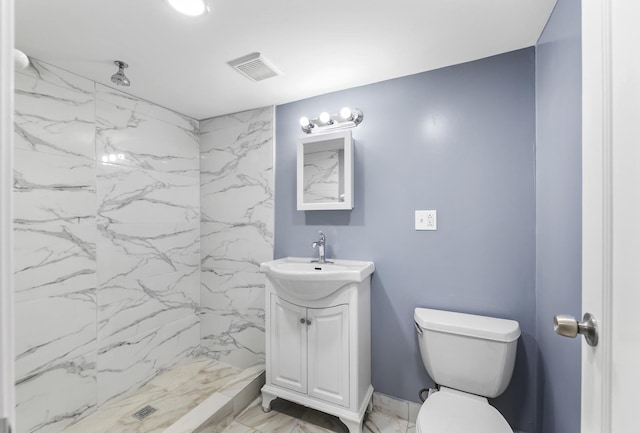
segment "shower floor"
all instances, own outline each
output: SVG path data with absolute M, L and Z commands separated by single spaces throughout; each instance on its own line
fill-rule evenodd
M 117 401 L 109 403 L 91 415 L 64 430 L 63 433 L 203 433 L 221 432 L 257 396 L 264 381 L 264 366 L 256 366 L 244 370 L 208 359 L 198 359 L 175 368 L 155 378 L 143 387 L 131 394 Z M 142 420 L 136 419 L 133 414 L 150 405 L 157 410 Z

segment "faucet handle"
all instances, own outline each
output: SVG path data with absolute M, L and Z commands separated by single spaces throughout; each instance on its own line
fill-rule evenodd
M 326 238 L 325 234 L 321 231 L 317 232 L 319 233 L 319 239 L 321 243 L 324 243 L 326 239 Z

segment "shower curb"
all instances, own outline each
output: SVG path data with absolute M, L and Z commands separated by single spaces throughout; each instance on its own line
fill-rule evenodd
M 162 433 L 219 433 L 235 420 L 240 413 L 258 396 L 265 381 L 265 374 L 263 370 L 252 380 L 242 386 L 246 378 L 240 377 L 213 394 L 175 422 L 169 427 L 162 431 Z
M 162 433 L 217 433 L 221 432 L 236 419 L 239 414 L 258 396 L 261 388 L 265 382 L 265 372 L 261 371 L 252 381 L 246 382 L 247 377 L 240 377 L 213 394 L 175 422 L 169 427 L 162 431 Z

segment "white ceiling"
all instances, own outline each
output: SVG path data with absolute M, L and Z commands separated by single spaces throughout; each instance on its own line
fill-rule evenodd
M 16 0 L 16 47 L 31 56 L 108 85 L 110 76 L 117 71 L 112 60 L 120 59 L 130 63 L 126 73 L 132 83 L 126 92 L 196 118 L 201 119 L 267 105 L 278 104 L 460 63 L 534 45 L 548 19 L 556 0 L 330 0 L 319 1 L 293 0 L 209 0 L 211 11 L 203 17 L 190 18 L 177 13 L 163 0 Z M 283 75 L 260 82 L 252 82 L 228 66 L 226 62 L 252 52 L 261 52 L 282 71 Z

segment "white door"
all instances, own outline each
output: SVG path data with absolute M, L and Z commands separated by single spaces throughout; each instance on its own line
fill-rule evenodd
M 271 383 L 301 393 L 307 393 L 307 325 L 306 308 L 295 305 L 281 299 L 273 293 L 271 297 L 270 324 L 270 359 Z
M 308 374 L 308 394 L 319 399 L 345 406 L 349 406 L 349 314 L 347 305 L 340 305 L 335 307 L 307 310 L 308 324 L 308 357 L 309 361 Z
M 12 267 L 11 257 L 12 251 L 12 211 L 11 206 L 13 146 L 13 28 L 13 0 L 0 0 L 0 433 L 9 433 L 9 426 L 15 426 L 14 407 L 15 409 L 14 384 L 13 323 L 12 316 L 13 312 Z
M 640 40 L 640 3 L 636 0 L 590 0 L 582 2 L 583 86 L 583 311 L 593 313 L 599 321 L 599 344 L 593 348 L 583 343 L 582 360 L 582 433 L 622 433 L 639 431 L 637 415 L 640 411 L 637 390 L 640 385 L 640 326 L 636 317 L 640 304 L 640 58 L 638 47 Z

